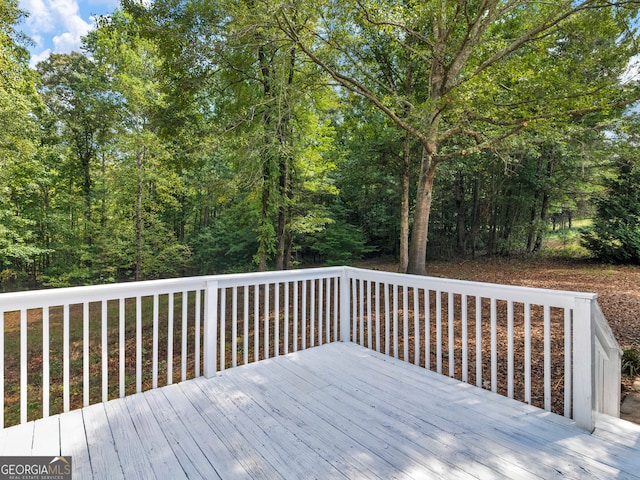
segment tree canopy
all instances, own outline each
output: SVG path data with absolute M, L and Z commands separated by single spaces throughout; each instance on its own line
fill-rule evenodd
M 210 0 L 124 0 L 114 14 L 100 18 L 84 41 L 83 51 L 52 55 L 32 71 L 18 26 L 23 14 L 12 0 L 0 6 L 0 112 L 5 128 L 0 133 L 0 281 L 5 289 L 25 281 L 61 285 L 252 269 L 289 268 L 302 263 L 347 262 L 365 255 L 391 255 L 400 259 L 401 270 L 425 274 L 427 255 L 527 254 L 541 249 L 545 234 L 557 217 L 590 216 L 589 202 L 602 178 L 625 179 L 633 189 L 638 181 L 610 161 L 613 149 L 633 153 L 634 136 L 615 133 L 634 121 L 633 105 L 640 97 L 637 75 L 629 67 L 637 52 L 638 1 L 567 0 L 535 3 L 522 0 L 346 1 L 289 2 L 245 0 L 233 3 Z

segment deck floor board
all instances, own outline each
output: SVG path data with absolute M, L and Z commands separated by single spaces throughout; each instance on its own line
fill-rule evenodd
M 640 479 L 640 426 L 601 415 L 593 434 L 582 431 L 567 419 L 351 344 L 335 343 L 220 372 L 214 378 L 190 380 L 3 430 L 0 435 L 3 455 L 72 455 L 74 478 L 157 478 L 288 479 L 307 478 L 338 479 L 418 479 L 573 478 Z

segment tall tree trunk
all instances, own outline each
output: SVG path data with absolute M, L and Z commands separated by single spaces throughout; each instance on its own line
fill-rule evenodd
M 409 134 L 405 134 L 403 153 L 402 180 L 401 205 L 400 228 L 400 258 L 399 273 L 406 273 L 408 268 L 409 260 L 409 208 L 410 186 L 410 163 L 411 147 Z
M 145 151 L 145 147 L 139 147 L 136 158 L 137 180 L 136 209 L 136 252 L 135 275 L 135 280 L 138 281 L 142 279 L 142 238 L 143 230 L 142 207 L 143 181 L 142 176 L 143 160 L 146 153 Z
M 433 184 L 437 164 L 434 160 L 432 154 L 423 147 L 421 167 L 416 199 L 413 227 L 409 248 L 409 259 L 407 272 L 413 274 L 426 275 L 426 250 L 428 238 L 428 234 L 429 218 L 431 209 Z
M 543 194 L 541 207 L 540 209 L 539 226 L 534 247 L 534 252 L 541 250 L 543 239 L 544 241 L 545 225 L 547 220 L 550 201 L 549 186 L 554 170 L 554 160 L 551 155 L 547 161 L 546 170 L 546 177 L 547 182 Z
M 457 248 L 462 255 L 466 254 L 466 244 L 467 240 L 466 232 L 465 215 L 464 186 L 464 179 L 461 171 L 457 171 L 455 177 L 455 192 L 456 214 L 457 244 Z
M 474 182 L 473 189 L 473 213 L 471 229 L 471 242 L 472 258 L 475 259 L 477 251 L 477 241 L 480 219 L 480 204 L 479 183 L 479 179 L 476 178 Z
M 259 224 L 260 233 L 259 236 L 258 259 L 258 267 L 259 271 L 266 271 L 267 267 L 267 255 L 268 245 L 265 231 L 267 227 L 266 224 L 269 220 L 268 215 L 270 191 L 270 176 L 268 172 L 268 164 L 264 166 L 265 170 L 263 174 L 263 183 L 261 203 L 261 208 Z

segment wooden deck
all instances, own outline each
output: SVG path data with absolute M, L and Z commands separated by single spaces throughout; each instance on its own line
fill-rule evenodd
M 576 428 L 569 420 L 353 345 L 336 343 L 229 370 L 211 379 L 196 379 L 0 431 L 1 455 L 72 455 L 75 479 L 100 478 L 203 478 L 319 479 L 464 478 L 546 478 L 640 478 L 640 426 L 609 417 L 599 417 L 595 433 L 590 435 Z

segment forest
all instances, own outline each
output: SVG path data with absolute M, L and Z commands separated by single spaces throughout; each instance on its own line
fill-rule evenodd
M 582 240 L 594 256 L 624 262 L 640 262 L 640 164 L 638 152 L 638 1 L 568 0 L 533 2 L 522 0 L 323 0 L 314 1 L 124 0 L 112 15 L 100 17 L 78 52 L 54 55 L 30 69 L 27 39 L 20 32 L 21 13 L 15 0 L 3 0 L 0 13 L 0 291 L 47 286 L 68 286 L 186 275 L 291 268 L 301 265 L 344 264 L 365 257 L 383 256 L 398 259 L 401 272 L 428 273 L 428 259 L 454 256 L 525 255 L 539 253 L 548 232 L 582 219 L 593 219 Z

